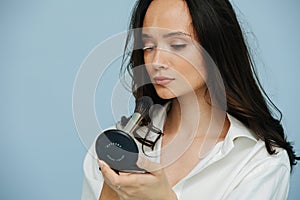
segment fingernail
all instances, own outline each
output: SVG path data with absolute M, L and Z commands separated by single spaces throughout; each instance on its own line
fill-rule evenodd
M 144 160 L 141 158 L 140 157 L 137 161 L 137 165 L 141 167 L 143 166 Z
M 99 160 L 98 162 L 100 171 L 101 169 L 102 167 L 103 169 L 104 163 L 102 160 Z

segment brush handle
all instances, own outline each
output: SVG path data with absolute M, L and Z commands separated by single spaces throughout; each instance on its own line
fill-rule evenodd
M 126 125 L 123 130 L 125 132 L 129 134 L 131 134 L 131 133 L 136 127 L 139 123 L 142 118 L 142 115 L 139 113 L 134 113 L 131 118 Z

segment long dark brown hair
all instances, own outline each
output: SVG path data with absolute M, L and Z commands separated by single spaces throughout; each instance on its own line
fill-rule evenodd
M 247 127 L 255 133 L 257 137 L 264 141 L 267 150 L 270 155 L 276 154 L 274 147 L 279 147 L 286 150 L 289 157 L 291 168 L 295 165 L 300 158 L 296 156 L 291 143 L 287 141 L 281 122 L 282 114 L 266 94 L 259 81 L 255 71 L 253 62 L 247 46 L 240 26 L 233 8 L 228 0 L 185 0 L 191 16 L 195 34 L 201 45 L 209 54 L 217 66 L 223 80 L 225 88 L 227 104 L 227 112 L 242 122 Z M 149 96 L 153 99 L 154 103 L 162 105 L 171 100 L 162 99 L 158 96 L 152 84 L 146 84 L 137 88 L 137 82 L 148 82 L 149 77 L 145 69 L 134 71 L 133 68 L 144 64 L 143 50 L 136 47 L 141 43 L 138 31 L 133 34 L 129 34 L 127 40 L 125 49 L 128 50 L 129 41 L 133 39 L 133 50 L 129 55 L 129 62 L 122 67 L 122 72 L 128 71 L 132 77 L 132 91 L 136 99 L 142 96 Z M 134 7 L 130 24 L 129 31 L 143 27 L 143 21 L 147 10 L 152 0 L 138 0 Z

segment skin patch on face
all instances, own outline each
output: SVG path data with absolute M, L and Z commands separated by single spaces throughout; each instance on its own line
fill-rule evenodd
M 167 99 L 181 96 L 191 92 L 195 92 L 199 94 L 199 87 L 203 92 L 203 87 L 206 87 L 205 82 L 205 77 L 206 75 L 200 46 L 195 39 L 191 16 L 185 1 L 179 0 L 155 0 L 150 5 L 146 13 L 143 25 L 142 38 L 144 45 L 144 60 L 148 74 L 153 83 L 157 93 L 162 99 Z

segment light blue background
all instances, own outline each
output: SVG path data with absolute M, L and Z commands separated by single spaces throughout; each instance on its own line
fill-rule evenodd
M 82 163 L 86 151 L 77 134 L 72 116 L 72 88 L 75 77 L 80 65 L 91 50 L 102 41 L 113 34 L 126 30 L 128 19 L 134 0 L 101 1 L 90 0 L 86 1 L 56 0 L 29 0 L 25 1 L 9 0 L 0 0 L 0 7 L 0 133 L 0 199 L 26 199 L 30 200 L 39 199 L 80 199 L 82 179 Z M 250 34 L 246 34 L 256 54 L 259 74 L 268 93 L 284 114 L 283 123 L 290 140 L 295 142 L 296 151 L 300 154 L 300 137 L 298 129 L 299 119 L 298 114 L 300 110 L 298 106 L 300 83 L 299 75 L 300 41 L 300 12 L 300 2 L 296 0 L 262 0 L 242 1 L 234 0 L 235 4 L 244 15 L 240 14 L 242 23 L 246 30 L 255 32 L 256 39 Z M 99 118 L 103 126 L 110 126 L 113 122 L 110 112 L 110 99 L 97 91 L 97 107 Z M 295 200 L 300 198 L 300 170 L 298 165 L 292 176 L 289 200 Z M 118 71 L 116 66 L 114 70 L 106 80 L 116 80 Z

